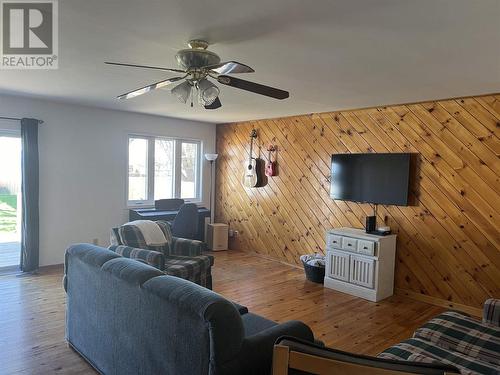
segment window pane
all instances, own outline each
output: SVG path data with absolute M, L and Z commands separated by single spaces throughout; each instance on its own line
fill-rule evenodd
M 128 199 L 136 201 L 147 200 L 148 182 L 147 169 L 148 171 L 148 140 L 141 138 L 129 138 L 129 154 L 128 177 Z
M 173 198 L 174 196 L 174 140 L 156 139 L 155 142 L 155 158 L 154 169 L 155 173 L 154 178 L 154 196 L 155 200 Z
M 198 143 L 184 143 L 183 141 L 181 149 L 181 198 L 196 198 L 196 188 L 197 172 L 198 150 Z

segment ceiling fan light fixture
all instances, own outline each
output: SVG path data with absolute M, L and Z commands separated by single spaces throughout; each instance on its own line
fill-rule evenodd
M 188 81 L 184 81 L 178 85 L 173 88 L 172 87 L 171 93 L 176 97 L 183 103 L 186 103 L 191 93 L 192 87 L 192 86 Z
M 198 82 L 198 86 L 199 98 L 200 103 L 204 105 L 209 105 L 213 103 L 219 95 L 220 91 L 216 85 L 205 78 Z
M 281 100 L 289 98 L 289 92 L 273 87 L 241 79 L 227 74 L 251 73 L 255 71 L 249 66 L 233 60 L 222 62 L 218 55 L 207 49 L 209 45 L 208 41 L 195 39 L 188 42 L 189 48 L 178 51 L 176 58 L 180 69 L 115 62 L 104 62 L 109 65 L 148 69 L 180 73 L 184 75 L 166 79 L 126 93 L 118 96 L 117 99 L 127 99 L 142 95 L 154 90 L 163 88 L 177 81 L 186 80 L 170 90 L 173 95 L 178 98 L 180 102 L 185 103 L 190 102 L 191 108 L 196 95 L 196 100 L 208 110 L 220 109 L 222 105 L 219 97 L 220 91 L 218 84 L 229 86 L 238 89 Z M 216 84 L 212 83 L 207 78 L 213 79 Z

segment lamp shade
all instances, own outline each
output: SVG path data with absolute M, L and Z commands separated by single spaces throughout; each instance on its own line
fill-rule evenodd
M 185 81 L 180 84 L 174 87 L 171 91 L 171 93 L 179 99 L 182 103 L 186 103 L 187 99 L 188 99 L 190 94 L 191 94 L 192 87 L 190 83 L 187 81 Z
M 205 159 L 209 161 L 215 161 L 217 159 L 218 155 L 219 154 L 212 153 L 208 153 L 206 154 L 205 155 Z
M 203 79 L 198 82 L 199 99 L 200 103 L 204 105 L 208 105 L 212 104 L 219 95 L 220 91 L 216 85 L 211 82 L 207 79 Z

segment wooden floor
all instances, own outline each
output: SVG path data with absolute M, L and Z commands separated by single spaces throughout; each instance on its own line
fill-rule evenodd
M 441 312 L 441 308 L 398 296 L 392 297 L 379 303 L 374 303 L 326 289 L 319 285 L 305 281 L 302 270 L 241 252 L 221 252 L 215 254 L 216 260 L 214 270 L 214 290 L 235 301 L 248 306 L 251 311 L 280 322 L 292 319 L 299 319 L 311 326 L 316 336 L 329 346 L 358 353 L 375 354 L 395 343 L 410 336 L 414 329 L 433 316 Z M 0 275 L 0 374 L 95 374 L 92 368 L 67 346 L 64 337 L 65 296 L 62 286 L 62 267 L 56 266 L 41 271 L 39 275 L 21 275 L 14 273 Z

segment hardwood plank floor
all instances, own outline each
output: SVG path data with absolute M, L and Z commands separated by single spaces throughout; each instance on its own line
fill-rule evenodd
M 358 353 L 375 354 L 387 347 L 410 336 L 415 328 L 444 309 L 400 296 L 394 296 L 379 303 L 373 303 L 324 288 L 320 285 L 305 281 L 302 270 L 280 263 L 243 252 L 220 252 L 214 254 L 216 258 L 214 270 L 214 290 L 230 299 L 248 306 L 251 311 L 280 322 L 292 319 L 301 320 L 310 325 L 316 336 L 329 346 Z M 14 273 L 0 275 L 0 374 L 95 374 L 94 370 L 78 355 L 68 347 L 64 339 L 65 315 L 65 296 L 62 286 L 62 267 L 55 266 L 41 270 L 39 275 L 21 275 Z

